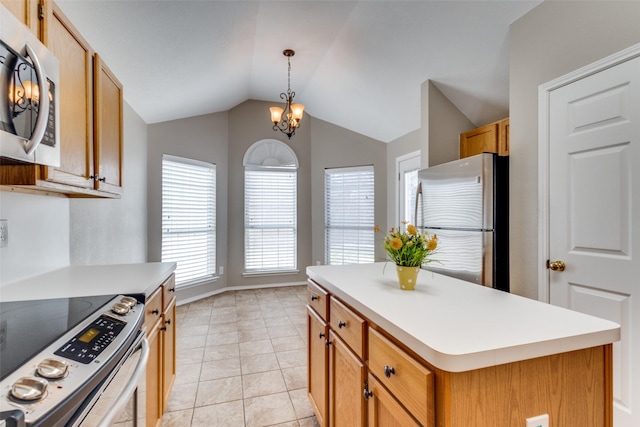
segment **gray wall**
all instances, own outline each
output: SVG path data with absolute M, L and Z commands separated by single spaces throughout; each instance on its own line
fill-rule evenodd
M 217 198 L 216 221 L 217 243 L 217 263 L 224 266 L 227 262 L 227 239 L 228 221 L 227 217 L 228 155 L 228 113 L 225 112 L 148 125 L 148 145 L 146 162 L 148 171 L 147 209 L 148 257 L 149 261 L 161 261 L 162 187 L 161 183 L 162 171 L 162 154 L 168 154 L 209 162 L 216 165 Z M 204 283 L 200 286 L 178 291 L 177 296 L 181 299 L 188 299 L 197 295 L 209 293 L 226 286 L 228 275 L 223 275 L 215 282 Z
M 571 2 L 545 1 L 511 26 L 510 33 L 510 228 L 511 292 L 537 299 L 537 267 L 546 260 L 538 260 L 538 187 L 538 86 L 609 55 L 640 42 L 640 2 L 634 1 L 591 2 L 587 1 Z

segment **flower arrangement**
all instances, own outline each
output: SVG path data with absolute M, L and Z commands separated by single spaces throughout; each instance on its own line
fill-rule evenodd
M 438 243 L 438 238 L 436 234 L 431 235 L 427 232 L 420 234 L 415 226 L 405 222 L 406 226 L 406 233 L 392 227 L 389 233 L 385 236 L 384 245 L 385 250 L 393 262 L 398 266 L 418 267 L 433 260 L 428 257 L 437 249 Z M 376 232 L 380 228 L 376 225 Z

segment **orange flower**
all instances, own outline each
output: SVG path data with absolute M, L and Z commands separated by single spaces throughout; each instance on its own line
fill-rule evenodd
M 431 251 L 435 250 L 437 247 L 437 239 L 438 241 L 437 235 L 433 234 L 435 235 L 427 242 L 427 249 Z
M 407 232 L 410 234 L 415 236 L 417 233 L 417 229 L 414 225 L 410 224 L 408 225 L 407 226 Z
M 399 250 L 403 245 L 402 240 L 399 238 L 395 237 L 391 239 L 390 244 L 391 248 L 395 250 Z
M 380 228 L 379 225 L 375 225 L 374 228 L 374 232 L 380 232 Z

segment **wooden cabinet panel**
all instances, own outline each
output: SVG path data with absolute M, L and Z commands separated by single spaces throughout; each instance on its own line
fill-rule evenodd
M 147 299 L 145 305 L 145 325 L 148 331 L 152 329 L 160 319 L 162 314 L 162 293 L 161 288 L 157 288 Z
M 33 34 L 39 37 L 38 12 L 38 0 L 0 0 L 0 3 L 3 5 L 24 24 L 30 29 Z
M 307 301 L 308 305 L 312 307 L 320 316 L 325 322 L 329 320 L 329 297 L 327 292 L 319 286 L 309 280 L 308 285 L 308 294 Z
M 364 341 L 366 324 L 364 320 L 346 306 L 336 299 L 330 297 L 330 326 L 348 345 L 355 353 L 359 358 L 364 359 Z
M 369 359 L 368 363 L 370 372 L 396 396 L 416 419 L 424 426 L 435 426 L 434 399 L 434 374 L 419 363 L 406 353 L 375 330 L 369 328 Z
M 176 300 L 174 297 L 168 304 L 163 314 L 162 321 L 163 325 L 161 329 L 163 334 L 162 350 L 163 356 L 162 366 L 163 370 L 162 381 L 163 399 L 162 404 L 163 412 L 172 389 L 176 375 Z
M 94 60 L 94 114 L 95 162 L 94 169 L 99 177 L 96 181 L 96 189 L 103 191 L 118 193 L 122 192 L 123 129 L 123 98 L 122 85 L 104 63 L 99 55 L 95 53 Z
M 329 362 L 329 396 L 330 426 L 366 426 L 366 409 L 363 391 L 367 374 L 366 366 L 331 329 L 330 331 Z
M 157 322 L 151 328 L 147 330 L 147 337 L 149 344 L 150 352 L 146 372 L 146 393 L 145 397 L 146 403 L 146 411 L 145 418 L 147 427 L 156 427 L 160 425 L 162 416 L 162 397 L 161 390 L 162 366 L 162 347 L 160 331 L 160 321 L 156 318 Z
M 368 396 L 367 400 L 368 414 L 368 427 L 420 427 L 420 425 L 390 393 L 369 373 L 367 386 Z
M 163 310 L 166 310 L 174 298 L 175 300 L 175 275 L 173 274 L 164 282 L 162 286 L 162 290 Z
M 59 60 L 60 67 L 58 107 L 61 119 L 60 130 L 61 163 L 59 168 L 46 168 L 45 180 L 91 189 L 95 188 L 92 177 L 94 168 L 93 159 L 93 87 L 92 64 L 94 53 L 90 46 L 66 17 L 55 3 L 51 2 L 48 8 L 46 30 L 44 42 Z
M 326 344 L 328 337 L 328 326 L 318 314 L 309 306 L 307 308 L 307 328 L 308 350 L 307 356 L 308 368 L 307 389 L 310 402 L 315 412 L 318 423 L 321 427 L 328 427 L 328 377 L 329 361 L 328 356 L 329 350 Z
M 509 156 L 509 119 L 507 118 L 502 120 L 494 122 L 470 131 L 460 134 L 460 158 L 468 157 L 486 152 L 497 153 L 501 156 Z

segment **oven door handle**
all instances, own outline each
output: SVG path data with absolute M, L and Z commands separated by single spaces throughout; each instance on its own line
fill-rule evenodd
M 42 140 L 48 123 L 49 117 L 50 106 L 48 86 L 46 76 L 38 58 L 33 48 L 27 43 L 25 47 L 27 54 L 31 59 L 35 70 L 38 81 L 39 97 L 39 110 L 34 130 L 30 139 L 26 142 L 24 148 L 27 155 L 31 155 L 39 145 Z
M 118 416 L 133 394 L 141 378 L 145 373 L 150 350 L 148 342 L 146 338 L 142 338 L 141 343 L 141 354 L 135 369 L 131 376 L 130 380 L 124 388 L 122 393 L 118 397 L 97 427 L 110 427 L 117 415 Z

